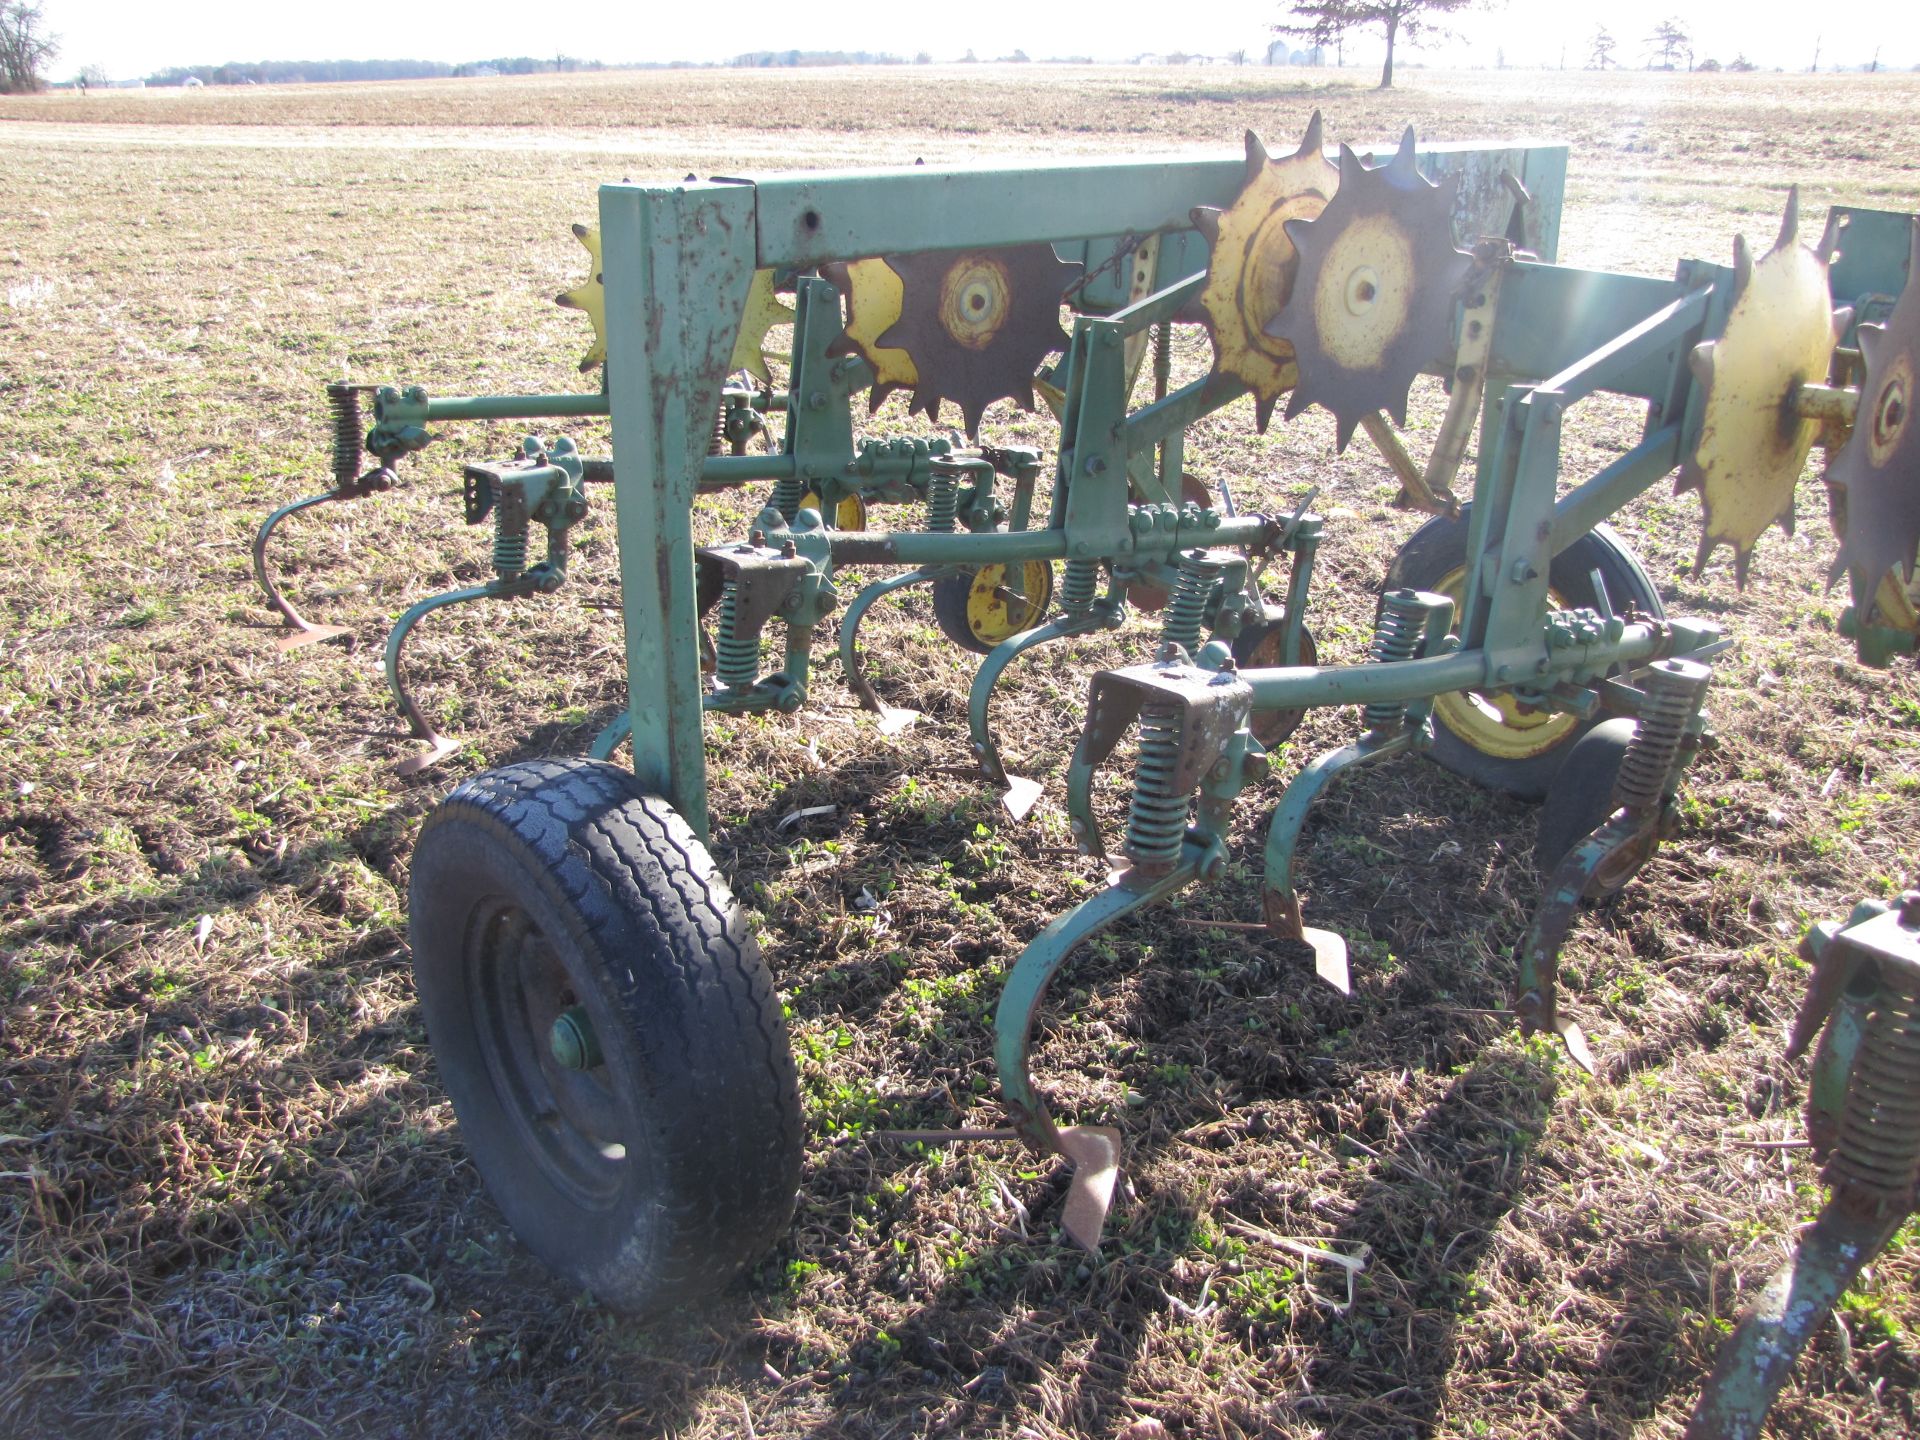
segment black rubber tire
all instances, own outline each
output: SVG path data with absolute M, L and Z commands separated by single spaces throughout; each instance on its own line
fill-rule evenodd
M 935 580 L 930 589 L 936 624 L 949 640 L 972 653 L 988 654 L 1004 639 L 1041 624 L 1052 602 L 1054 587 L 1052 567 L 1044 562 L 1005 562 L 1007 566 L 1034 564 L 1034 574 L 1045 574 L 1037 604 L 1032 596 L 1027 596 L 1028 622 L 1001 635 L 982 635 L 975 630 L 969 607 L 972 588 L 980 570 L 990 567 L 969 567 Z
M 715 1292 L 770 1248 L 790 1219 L 801 1165 L 802 1127 L 796 1075 L 778 999 L 759 951 L 704 846 L 665 800 L 641 794 L 631 772 L 603 761 L 545 759 L 500 768 L 463 783 L 428 817 L 412 860 L 410 918 L 415 980 L 437 1063 L 477 1169 L 517 1236 L 550 1267 L 618 1310 L 649 1314 Z M 598 1038 L 603 1063 L 586 1072 L 560 1070 L 545 1040 L 555 1006 L 583 1007 Z
M 1567 750 L 1566 759 L 1549 785 L 1539 812 L 1535 855 L 1536 865 L 1543 877 L 1550 876 L 1572 848 L 1611 815 L 1614 782 L 1637 729 L 1637 722 L 1630 717 L 1615 717 L 1593 725 Z
M 1650 618 L 1664 618 L 1664 607 L 1650 577 L 1614 531 L 1603 523 L 1554 558 L 1549 575 L 1550 589 L 1569 607 L 1595 606 L 1598 599 L 1589 575 L 1598 569 L 1614 612 L 1622 615 L 1631 607 Z M 1549 750 L 1519 758 L 1494 754 L 1478 747 L 1449 727 L 1443 710 L 1436 708 L 1436 740 L 1429 754 L 1444 768 L 1491 791 L 1527 800 L 1540 800 L 1586 726 L 1571 726 Z M 1397 555 L 1389 572 L 1387 588 L 1434 589 L 1464 566 L 1471 506 L 1463 506 L 1458 518 L 1433 517 L 1415 533 Z

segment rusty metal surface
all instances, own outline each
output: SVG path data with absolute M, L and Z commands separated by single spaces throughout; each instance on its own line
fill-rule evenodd
M 1317 219 L 1287 221 L 1285 228 L 1298 251 L 1298 269 L 1289 299 L 1264 333 L 1293 347 L 1299 378 L 1284 411 L 1288 419 L 1317 402 L 1336 416 L 1339 448 L 1344 450 L 1363 415 L 1384 410 L 1404 428 L 1408 391 L 1417 373 L 1450 353 L 1454 304 L 1473 262 L 1453 245 L 1451 219 L 1458 179 L 1453 174 L 1436 187 L 1418 173 L 1414 133 L 1409 128 L 1391 162 L 1369 170 L 1348 146 L 1340 148 L 1340 187 Z
M 1199 301 L 1204 323 L 1212 336 L 1215 354 L 1213 373 L 1239 380 L 1256 398 L 1256 427 L 1264 433 L 1280 396 L 1293 387 L 1297 378 L 1292 345 L 1265 333 L 1291 294 L 1298 265 L 1296 247 L 1285 226 L 1289 220 L 1318 218 L 1339 186 L 1340 170 L 1325 159 L 1321 113 L 1315 110 L 1297 152 L 1281 159 L 1272 159 L 1257 133 L 1246 133 L 1246 176 L 1239 196 L 1228 208 L 1196 207 L 1191 219 L 1211 246 L 1207 280 Z
M 1874 594 L 1890 571 L 1910 581 L 1920 538 L 1920 427 L 1913 423 L 1913 408 L 1920 393 L 1920 286 L 1909 283 L 1884 328 L 1860 326 L 1859 336 L 1866 369 L 1852 437 L 1826 472 L 1829 482 L 1841 491 L 1843 560 L 1853 577 L 1856 598 Z M 1911 236 L 1913 263 L 1920 263 L 1920 225 Z
M 988 250 L 936 251 L 886 257 L 903 286 L 899 319 L 875 339 L 876 347 L 903 349 L 917 373 L 911 408 L 938 424 L 940 405 L 948 400 L 960 406 L 968 435 L 976 433 L 986 407 L 998 399 L 1011 399 L 1028 411 L 1034 408 L 1033 378 L 1047 354 L 1065 347 L 1068 339 L 1060 324 L 1061 294 L 1082 269 L 1078 263 L 1060 261 L 1049 244 L 1040 243 Z

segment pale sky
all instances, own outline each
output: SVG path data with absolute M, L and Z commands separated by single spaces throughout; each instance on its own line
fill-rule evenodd
M 956 60 L 970 47 L 984 61 L 1020 48 L 1036 59 L 1074 54 L 1121 61 L 1147 51 L 1263 55 L 1272 23 L 1286 12 L 1278 0 L 1210 0 L 1192 7 L 1121 0 L 1044 4 L 1029 0 L 970 0 L 963 5 L 837 0 L 810 6 L 733 6 L 591 0 L 551 10 L 519 0 L 293 0 L 193 0 L 178 6 L 143 0 L 42 0 L 47 27 L 63 39 L 51 76 L 64 79 L 93 64 L 122 79 L 176 66 L 273 59 L 412 58 L 459 62 L 513 55 L 567 55 L 609 62 L 721 60 L 748 49 L 869 50 Z M 1455 44 L 1401 53 L 1404 60 L 1492 65 L 1498 48 L 1509 65 L 1579 66 L 1602 19 L 1619 43 L 1617 62 L 1644 64 L 1645 39 L 1661 19 L 1676 16 L 1693 37 L 1696 56 L 1728 60 L 1741 51 L 1760 66 L 1806 69 L 1818 43 L 1821 66 L 1866 64 L 1879 46 L 1881 64 L 1902 70 L 1920 63 L 1920 6 L 1841 6 L 1827 13 L 1803 0 L 1502 0 L 1498 9 L 1452 16 Z M 1378 61 L 1379 43 L 1371 39 L 1348 45 L 1348 62 Z

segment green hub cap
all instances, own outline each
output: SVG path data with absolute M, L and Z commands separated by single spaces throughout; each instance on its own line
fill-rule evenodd
M 567 1071 L 582 1071 L 593 1069 L 602 1063 L 601 1049 L 591 1022 L 584 1008 L 576 1005 L 563 1012 L 554 1020 L 549 1033 L 549 1047 L 555 1062 Z

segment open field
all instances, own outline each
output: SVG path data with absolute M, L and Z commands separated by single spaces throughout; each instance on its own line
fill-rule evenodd
M 458 524 L 458 463 L 512 452 L 511 426 L 452 426 L 392 495 L 295 519 L 278 545 L 295 604 L 359 638 L 277 659 L 246 548 L 267 509 L 325 485 L 324 382 L 400 379 L 442 394 L 577 389 L 586 326 L 550 301 L 582 272 L 568 222 L 592 219 L 601 180 L 1121 150 L 1236 150 L 1247 127 L 1290 146 L 1317 105 L 1333 139 L 1566 137 L 1573 145 L 1561 260 L 1665 275 L 1683 253 L 1724 260 L 1738 231 L 1764 247 L 1794 181 L 1815 229 L 1830 202 L 1920 210 L 1920 78 L 1407 73 L 1394 94 L 1300 72 L 953 68 L 763 74 L 676 72 L 547 80 L 0 99 L 9 216 L 0 227 L 0 1410 L 0 1435 L 1106 1437 L 1147 1416 L 1178 1437 L 1677 1436 L 1721 1335 L 1822 1193 L 1798 1137 L 1806 1068 L 1779 1059 L 1807 975 L 1794 950 L 1806 925 L 1913 882 L 1920 806 L 1920 683 L 1855 665 L 1824 578 L 1834 548 L 1819 484 L 1802 484 L 1795 535 L 1767 534 L 1742 594 L 1725 553 L 1695 575 L 1698 501 L 1659 485 L 1618 522 L 1674 613 L 1722 618 L 1735 638 L 1709 702 L 1721 743 L 1693 767 L 1681 833 L 1623 896 L 1581 919 L 1563 959 L 1569 999 L 1602 1059 L 1589 1080 L 1502 1015 L 1514 946 L 1538 897 L 1531 812 L 1411 759 L 1351 779 L 1320 807 L 1300 859 L 1310 919 L 1354 940 L 1356 993 L 1345 1001 L 1250 933 L 1271 796 L 1242 798 L 1233 875 L 1108 936 L 1062 978 L 1035 1064 L 1060 1113 L 1122 1126 L 1131 1168 L 1098 1264 L 1059 1241 L 1060 1172 L 1001 1144 L 932 1151 L 868 1143 L 875 1127 L 995 1124 L 989 1021 L 1000 975 L 1036 931 L 1101 878 L 1070 851 L 1059 790 L 1092 670 L 1141 656 L 1152 621 L 1021 661 L 996 711 L 1017 768 L 1051 784 L 1030 822 L 1013 825 L 963 764 L 968 658 L 938 637 L 924 595 L 881 606 L 862 633 L 884 696 L 927 717 L 901 737 L 880 737 L 826 665 L 801 716 L 708 720 L 716 855 L 750 913 L 788 1007 L 811 1131 L 796 1223 L 765 1264 L 706 1311 L 642 1327 L 562 1291 L 513 1242 L 466 1160 L 414 1003 L 404 932 L 407 862 L 420 821 L 455 779 L 516 758 L 580 751 L 624 701 L 611 507 L 582 526 L 570 586 L 551 599 L 435 616 L 413 650 L 428 706 L 468 746 L 438 771 L 403 783 L 378 649 L 405 604 L 486 574 L 486 540 Z M 1323 659 L 1359 660 L 1386 565 L 1417 523 L 1363 443 L 1339 459 L 1319 413 L 1258 436 L 1242 403 L 1192 434 L 1187 464 L 1250 509 L 1290 510 L 1314 484 L 1330 522 L 1311 619 Z M 1778 1436 L 1912 1435 L 1920 1423 L 1920 1228 L 1912 1225 L 1801 1365 L 1774 1413 Z M 1591 472 L 1638 438 L 1630 409 L 1601 403 L 1569 431 L 1568 466 Z M 1355 733 L 1352 710 L 1313 713 L 1286 749 L 1281 775 Z M 1372 1253 L 1350 1311 L 1341 1280 L 1275 1238 Z M 703 501 L 702 537 L 737 534 L 759 496 Z M 989 434 L 1052 449 L 1052 426 L 999 406 Z M 1442 402 L 1421 383 L 1411 443 L 1424 451 Z M 881 433 L 926 433 L 895 398 L 874 421 Z M 1176 381 L 1209 362 L 1198 332 L 1176 348 Z M 567 432 L 601 453 L 603 425 Z

